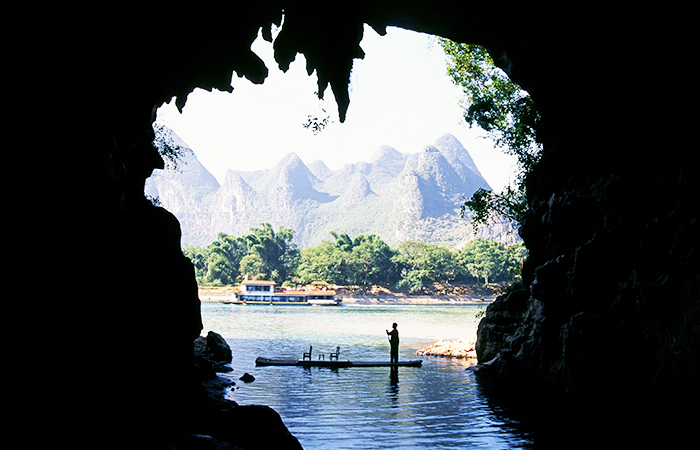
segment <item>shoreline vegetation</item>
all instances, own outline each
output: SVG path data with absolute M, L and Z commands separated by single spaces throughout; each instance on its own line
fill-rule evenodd
M 429 295 L 450 295 L 451 292 L 436 292 L 435 286 L 468 286 L 512 281 L 519 278 L 527 251 L 521 241 L 506 247 L 502 242 L 477 237 L 458 249 L 417 241 L 402 241 L 393 249 L 375 234 L 361 234 L 353 238 L 343 232 L 330 232 L 336 242 L 324 241 L 316 246 L 300 249 L 293 243 L 294 230 L 282 227 L 275 233 L 270 223 L 262 223 L 260 228 L 252 228 L 250 234 L 237 238 L 221 232 L 216 240 L 203 249 L 187 245 L 183 247 L 183 253 L 193 263 L 198 284 L 202 286 L 234 286 L 245 279 L 274 281 L 278 286 L 291 285 L 304 286 L 318 280 L 338 286 L 346 286 L 353 295 L 367 291 L 369 286 L 384 286 L 389 292 L 380 294 L 393 296 L 406 292 Z
M 391 289 L 386 286 L 375 285 L 369 286 L 336 286 L 336 296 L 342 299 L 344 304 L 371 304 L 422 305 L 429 304 L 433 305 L 448 304 L 486 304 L 490 303 L 507 288 L 508 284 L 468 285 L 444 285 L 436 283 L 432 286 L 424 288 L 419 292 L 410 293 L 405 289 Z M 228 300 L 238 288 L 233 286 L 199 286 L 198 290 L 200 301 L 205 302 L 218 302 Z

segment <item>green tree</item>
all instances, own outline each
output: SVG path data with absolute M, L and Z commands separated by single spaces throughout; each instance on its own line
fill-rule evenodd
M 379 236 L 372 234 L 360 234 L 353 241 L 353 245 L 352 250 L 349 255 L 348 265 L 351 273 L 355 276 L 355 284 L 378 284 L 384 282 L 391 283 L 396 281 L 397 270 L 393 258 L 396 254 Z
M 363 285 L 376 284 L 384 282 L 396 282 L 396 267 L 392 259 L 395 253 L 380 237 L 372 234 L 360 234 L 353 239 L 345 232 L 330 231 L 335 242 L 324 241 L 319 245 L 302 250 L 302 255 L 297 271 L 297 280 L 306 283 L 315 280 L 321 280 L 342 285 Z
M 429 284 L 437 282 L 446 283 L 454 280 L 458 272 L 453 252 L 445 247 L 419 241 L 406 241 L 399 243 L 396 254 L 393 259 L 397 266 L 401 277 L 396 287 L 407 288 L 412 292 L 418 291 Z
M 325 281 L 329 283 L 343 285 L 348 284 L 345 275 L 345 264 L 343 254 L 334 243 L 328 241 L 325 241 L 315 246 L 304 248 L 301 252 L 299 263 L 296 269 L 295 280 L 301 284 L 308 284 L 314 281 Z
M 270 223 L 263 223 L 258 227 L 251 228 L 251 233 L 243 237 L 248 245 L 248 259 L 245 266 L 241 268 L 241 276 L 259 277 L 264 276 L 280 284 L 291 279 L 299 257 L 299 250 L 293 242 L 294 230 L 280 226 L 276 233 Z
M 505 246 L 500 242 L 492 240 L 487 240 L 483 238 L 476 238 L 465 245 L 457 254 L 457 261 L 459 265 L 466 269 L 470 275 L 476 278 L 483 278 L 486 285 L 490 280 L 504 273 L 507 269 L 507 256 Z
M 206 249 L 187 244 L 183 247 L 182 251 L 185 256 L 190 259 L 195 269 L 195 275 L 198 283 L 203 285 L 206 274 L 208 262 L 207 263 L 208 255 Z
M 520 241 L 506 247 L 506 270 L 510 275 L 512 280 L 519 280 L 522 275 L 522 268 L 524 261 L 528 255 L 527 249 L 522 241 Z
M 242 276 L 246 276 L 248 279 L 255 280 L 267 280 L 271 278 L 269 265 L 264 261 L 259 252 L 254 251 L 254 252 L 248 254 L 243 257 L 240 264 L 240 272 Z
M 523 90 L 509 79 L 505 72 L 496 66 L 487 49 L 478 45 L 457 43 L 446 39 L 439 39 L 439 43 L 448 57 L 447 71 L 454 84 L 462 88 L 464 95 L 463 109 L 465 119 L 470 126 L 476 125 L 485 130 L 493 141 L 507 153 L 516 156 L 520 168 L 513 187 L 508 187 L 501 193 L 495 193 L 480 188 L 462 207 L 462 217 L 469 210 L 474 211 L 471 220 L 473 225 L 487 224 L 491 214 L 497 214 L 517 223 L 521 222 L 527 207 L 524 181 L 527 175 L 539 161 L 541 146 L 536 140 L 536 134 L 541 118 L 536 105 L 527 92 Z
M 234 285 L 239 275 L 241 260 L 247 255 L 249 250 L 246 240 L 223 233 L 219 233 L 216 240 L 207 246 L 205 250 L 206 258 L 206 272 L 201 279 L 206 283 L 229 285 Z
M 352 238 L 350 238 L 348 234 L 344 232 L 338 232 L 334 230 L 329 233 L 333 236 L 335 240 L 335 244 L 337 248 L 344 252 L 350 252 L 355 244 Z
M 220 284 L 227 285 L 232 284 L 236 277 L 236 273 L 235 270 L 224 256 L 218 253 L 212 253 L 207 260 L 207 271 L 204 279 L 207 284 Z
M 252 279 L 271 279 L 281 284 L 286 281 L 290 280 L 298 262 L 299 251 L 293 241 L 294 230 L 281 227 L 276 233 L 270 224 L 264 223 L 258 228 L 251 228 L 251 233 L 242 237 L 231 236 L 220 232 L 216 239 L 205 248 L 190 246 L 183 247 L 183 253 L 192 260 L 195 269 L 198 282 L 202 284 L 210 284 L 233 285 L 240 281 L 246 276 Z

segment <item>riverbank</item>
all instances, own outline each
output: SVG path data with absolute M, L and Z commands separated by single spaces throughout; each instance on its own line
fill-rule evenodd
M 349 296 L 338 294 L 344 304 L 359 304 L 376 305 L 380 304 L 393 305 L 455 305 L 478 304 L 489 304 L 495 300 L 496 296 L 472 297 L 444 296 L 384 296 L 362 295 L 355 295 Z
M 474 333 L 474 336 L 468 339 L 458 340 L 441 340 L 427 348 L 416 351 L 416 354 L 420 356 L 436 356 L 460 358 L 467 360 L 470 364 L 475 365 L 477 364 L 477 357 L 475 348 L 476 342 L 476 336 Z
M 456 286 L 435 284 L 415 293 L 411 293 L 406 290 L 389 289 L 389 287 L 376 285 L 368 287 L 352 286 L 335 286 L 337 296 L 346 304 L 391 304 L 404 305 L 408 304 L 425 305 L 471 304 L 487 304 L 493 302 L 498 295 L 505 289 L 507 285 L 497 284 L 470 286 Z M 226 286 L 199 286 L 199 299 L 204 302 L 218 302 L 230 300 L 236 291 L 236 287 Z

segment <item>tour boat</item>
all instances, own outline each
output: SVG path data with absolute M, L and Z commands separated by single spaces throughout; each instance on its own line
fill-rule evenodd
M 223 301 L 223 303 L 242 304 L 261 304 L 284 305 L 325 305 L 334 306 L 339 305 L 343 302 L 336 296 L 336 291 L 324 282 L 314 282 L 308 286 L 289 289 L 277 287 L 275 281 L 261 280 L 244 280 L 233 295 L 232 299 Z

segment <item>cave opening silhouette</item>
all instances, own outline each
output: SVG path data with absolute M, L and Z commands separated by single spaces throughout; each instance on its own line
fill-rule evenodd
M 275 42 L 276 60 L 284 70 L 299 52 L 318 76 L 320 93 L 330 86 L 343 119 L 349 106 L 347 83 L 353 59 L 363 56 L 358 45 L 364 23 L 381 33 L 390 25 L 486 46 L 499 66 L 534 97 L 543 117 L 543 161 L 527 179 L 529 211 L 521 232 L 531 254 L 524 273 L 525 288 L 500 304 L 504 329 L 495 329 L 484 351 L 497 356 L 489 379 L 538 393 L 561 393 L 571 404 L 614 417 L 647 407 L 679 420 L 679 406 L 698 399 L 700 329 L 697 251 L 698 158 L 689 127 L 679 127 L 676 112 L 694 98 L 681 83 L 659 83 L 649 55 L 662 55 L 675 65 L 683 65 L 691 43 L 688 11 L 670 4 L 636 8 L 579 6 L 575 12 L 542 6 L 462 2 L 358 2 L 335 9 L 283 1 L 261 1 L 254 4 L 221 2 L 147 9 L 113 4 L 108 13 L 52 7 L 19 13 L 20 28 L 33 38 L 25 45 L 13 45 L 11 73 L 18 86 L 30 86 L 17 101 L 11 129 L 22 138 L 19 167 L 30 172 L 43 194 L 39 197 L 11 191 L 13 254 L 21 255 L 10 270 L 10 299 L 21 304 L 19 314 L 10 313 L 11 334 L 22 339 L 9 353 L 20 388 L 15 390 L 10 407 L 29 444 L 69 442 L 75 447 L 157 447 L 173 430 L 212 435 L 245 448 L 254 448 L 249 420 L 222 431 L 240 412 L 213 407 L 205 422 L 195 412 L 203 407 L 192 373 L 192 340 L 201 329 L 192 267 L 179 251 L 179 225 L 172 215 L 154 207 L 143 196 L 144 180 L 163 163 L 152 146 L 154 108 L 175 96 L 180 109 L 194 87 L 229 91 L 232 71 L 260 84 L 268 70 L 249 48 L 260 29 L 268 36 L 271 24 L 285 22 Z M 47 123 L 35 124 L 36 108 L 47 104 L 57 112 Z M 157 376 L 165 363 L 174 375 L 165 379 Z M 159 317 L 163 300 L 171 306 L 166 317 Z M 500 341 L 493 336 L 506 329 L 508 338 Z M 177 401 L 162 392 L 182 392 Z

